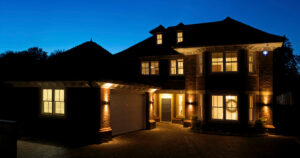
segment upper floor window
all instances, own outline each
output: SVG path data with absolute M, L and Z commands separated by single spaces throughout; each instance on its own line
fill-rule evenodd
M 177 43 L 183 42 L 183 32 L 177 32 Z
M 141 74 L 144 75 L 158 75 L 159 73 L 159 61 L 142 61 L 141 64 Z
M 65 113 L 65 94 L 65 90 L 63 89 L 43 89 L 42 94 L 43 92 L 42 105 L 42 114 L 51 114 L 51 115 L 55 114 L 60 115 L 64 115 Z
M 171 60 L 170 63 L 170 74 L 173 75 L 182 75 L 184 74 L 184 70 L 183 59 L 174 59 L 176 60 Z
M 203 54 L 200 54 L 199 57 L 199 73 L 202 74 L 203 72 Z
M 159 73 L 159 62 L 157 61 L 151 61 L 151 67 L 150 65 L 151 75 L 158 75 Z
M 216 52 L 212 53 L 212 72 L 225 72 L 223 71 L 230 72 L 237 72 L 238 66 L 238 60 L 237 53 L 235 52 L 225 52 L 227 53 L 219 52 Z
M 237 96 L 231 95 L 225 95 L 227 96 L 219 95 L 212 95 L 212 119 L 225 120 L 238 120 L 238 116 L 237 101 Z
M 160 33 L 156 35 L 157 40 L 157 44 L 160 45 L 162 44 L 162 34 Z
M 254 64 L 255 57 L 253 52 L 249 52 L 248 55 L 248 72 L 250 73 L 254 73 L 255 71 L 255 62 Z
M 149 75 L 149 62 L 148 61 L 146 62 L 141 62 L 141 74 L 144 75 Z

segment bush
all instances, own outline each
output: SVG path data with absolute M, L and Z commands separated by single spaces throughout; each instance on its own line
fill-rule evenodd
M 193 117 L 192 115 L 192 129 L 195 130 L 200 130 L 201 124 L 200 120 L 198 120 L 198 116 L 194 115 Z
M 263 121 L 261 120 L 256 120 L 255 123 L 254 127 L 255 131 L 255 132 L 260 133 L 264 133 L 265 132 L 264 125 Z

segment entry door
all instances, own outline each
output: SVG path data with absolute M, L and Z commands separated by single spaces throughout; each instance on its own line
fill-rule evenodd
M 162 121 L 169 121 L 167 122 L 171 121 L 171 98 L 162 98 Z

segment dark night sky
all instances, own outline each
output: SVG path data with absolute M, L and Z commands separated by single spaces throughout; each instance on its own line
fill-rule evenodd
M 300 21 L 300 0 L 222 0 L 170 0 L 166 1 L 162 0 L 109 0 L 105 1 L 95 0 L 83 0 L 79 1 L 71 0 L 24 0 L 20 1 L 8 0 L 0 0 L 0 53 L 4 52 L 8 50 L 18 51 L 27 49 L 31 47 L 37 46 L 51 53 L 56 50 L 66 50 L 91 39 L 96 42 L 112 53 L 116 53 L 127 48 L 136 43 L 150 36 L 150 30 L 161 24 L 166 27 L 176 25 L 181 22 L 185 24 L 190 24 L 222 20 L 228 16 L 232 18 L 270 33 L 280 35 L 286 35 L 290 40 L 293 46 L 295 53 L 300 54 L 300 31 L 299 27 Z

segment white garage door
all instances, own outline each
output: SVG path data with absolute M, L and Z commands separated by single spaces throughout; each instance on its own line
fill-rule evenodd
M 116 135 L 133 131 L 144 129 L 145 125 L 145 95 L 143 94 L 138 93 L 134 93 L 122 90 L 123 91 L 117 90 L 112 90 L 111 93 L 111 101 L 110 99 L 111 105 L 111 117 L 112 135 Z

